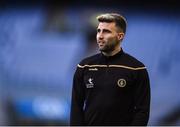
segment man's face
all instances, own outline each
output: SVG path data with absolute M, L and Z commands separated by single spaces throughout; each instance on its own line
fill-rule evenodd
M 117 29 L 114 22 L 110 23 L 104 22 L 100 22 L 97 29 L 97 36 L 96 36 L 98 47 L 99 45 L 99 49 L 100 51 L 108 53 L 114 51 L 116 47 L 117 48 L 119 46 L 120 40 L 123 38 L 120 38 L 119 33 L 118 34 Z

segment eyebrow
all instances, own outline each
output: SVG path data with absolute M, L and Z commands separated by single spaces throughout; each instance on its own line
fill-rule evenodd
M 107 29 L 103 29 L 101 30 L 107 32 L 113 32 L 111 30 Z M 99 28 L 97 28 L 97 32 L 99 32 L 101 29 Z

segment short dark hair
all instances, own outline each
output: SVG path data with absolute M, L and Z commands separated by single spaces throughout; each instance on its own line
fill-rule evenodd
M 97 15 L 97 20 L 100 22 L 110 22 L 108 23 L 113 22 L 115 22 L 116 26 L 120 28 L 123 33 L 127 32 L 126 31 L 127 22 L 125 18 L 121 15 L 116 13 L 105 13 L 107 14 L 102 14 L 98 16 Z

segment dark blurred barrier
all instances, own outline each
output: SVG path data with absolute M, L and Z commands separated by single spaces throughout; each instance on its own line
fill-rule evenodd
M 159 125 L 163 125 L 161 126 L 165 125 L 170 126 L 175 124 L 173 123 L 178 123 L 175 125 L 179 125 L 180 123 L 180 105 L 175 106 L 171 111 L 170 111 L 160 119 Z
M 6 108 L 9 119 L 9 125 L 29 125 L 33 126 L 38 125 L 44 126 L 42 125 L 49 125 L 53 126 L 58 125 L 64 125 L 62 126 L 68 125 L 68 105 L 64 102 L 54 98 L 46 97 L 36 97 L 38 98 L 31 99 L 25 98 L 27 99 L 12 100 L 8 100 L 8 102 L 6 104 Z

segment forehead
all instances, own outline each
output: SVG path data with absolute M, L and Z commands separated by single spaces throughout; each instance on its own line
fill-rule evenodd
M 115 28 L 115 23 L 113 22 L 109 23 L 105 22 L 100 22 L 98 26 L 98 29 L 115 29 L 116 27 Z

